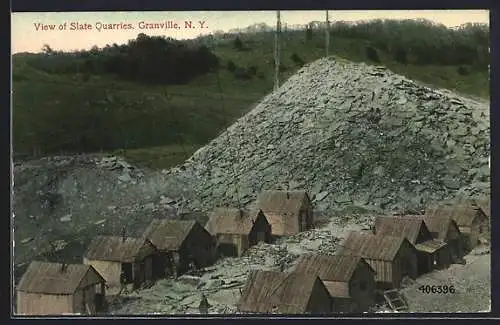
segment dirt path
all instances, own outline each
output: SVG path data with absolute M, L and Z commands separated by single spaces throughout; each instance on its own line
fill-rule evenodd
M 404 289 L 403 292 L 408 302 L 409 306 L 411 312 L 485 312 L 489 311 L 491 304 L 491 281 L 490 254 L 477 255 L 481 251 L 485 251 L 485 248 L 480 248 L 465 257 L 467 264 L 463 265 L 455 264 L 446 269 L 429 273 L 418 278 L 415 283 Z M 439 286 L 449 286 L 453 285 L 456 291 L 452 294 L 441 294 L 425 293 L 418 290 L 422 285 Z

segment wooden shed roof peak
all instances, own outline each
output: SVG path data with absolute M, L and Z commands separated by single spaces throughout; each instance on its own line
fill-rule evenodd
M 427 232 L 429 231 L 424 221 L 424 215 L 403 215 L 401 216 L 380 216 L 375 219 L 375 230 L 377 235 L 398 236 L 402 236 L 406 238 L 410 243 L 415 244 L 417 240 L 418 236 L 422 229 Z
M 94 284 L 106 282 L 99 273 L 90 265 L 78 264 L 67 264 L 47 262 L 37 261 L 32 261 L 17 286 L 17 290 L 30 293 L 55 294 L 60 295 L 69 295 L 75 293 L 88 272 L 94 272 L 101 281 Z
M 143 237 L 149 239 L 154 246 L 160 250 L 178 250 L 184 242 L 191 230 L 197 223 L 195 220 L 175 220 L 153 219 L 143 234 Z
M 294 272 L 289 273 L 272 271 L 252 271 L 244 288 L 237 308 L 242 312 L 292 314 L 300 314 L 306 312 L 307 306 L 315 285 L 317 281 L 321 282 L 317 276 L 309 274 Z
M 246 210 L 237 208 L 225 207 L 218 207 L 209 213 L 209 220 L 205 226 L 206 230 L 213 235 L 218 234 L 233 234 L 248 235 L 252 229 L 257 218 L 261 216 L 265 218 L 261 210 L 256 209 Z
M 366 263 L 362 257 L 358 256 L 338 254 L 334 255 L 308 254 L 301 256 L 295 268 L 295 272 L 317 274 L 322 281 L 335 281 L 346 282 L 350 281 L 355 270 L 360 263 L 364 263 L 369 269 L 373 271 L 372 267 L 367 263 Z
M 343 243 L 341 252 L 342 254 L 358 256 L 368 259 L 390 261 L 392 261 L 403 244 L 405 240 L 411 245 L 403 236 L 395 237 L 396 236 L 376 235 L 352 231 L 351 231 Z
M 309 200 L 309 197 L 306 191 L 302 190 L 286 191 L 278 191 L 264 190 L 258 197 L 258 204 L 260 209 L 264 212 L 286 212 L 295 214 L 298 213 L 301 207 L 304 200 Z
M 113 236 L 98 236 L 93 239 L 88 247 L 84 257 L 91 260 L 112 261 L 127 263 L 133 262 L 141 259 L 146 256 L 149 252 L 154 250 L 152 243 L 148 240 L 144 238 Z

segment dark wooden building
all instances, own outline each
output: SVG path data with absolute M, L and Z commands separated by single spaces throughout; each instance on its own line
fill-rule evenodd
M 328 292 L 322 281 L 316 275 L 293 272 L 289 273 L 270 271 L 253 271 L 250 275 L 244 288 L 242 291 L 242 295 L 238 303 L 238 311 L 244 313 L 288 314 L 306 314 L 327 313 L 331 311 L 330 306 L 330 297 Z
M 491 218 L 491 201 L 489 196 L 484 196 L 482 197 L 476 198 L 473 203 L 474 204 L 481 210 L 483 214 L 484 214 L 489 218 Z
M 435 269 L 439 269 L 447 267 L 452 263 L 450 250 L 446 242 L 433 237 L 425 223 L 423 215 L 405 215 L 401 216 L 377 217 L 375 221 L 375 235 L 398 236 L 403 236 L 417 249 L 418 273 L 421 274 L 427 273 Z
M 17 300 L 17 314 L 26 315 L 48 315 L 81 314 L 93 315 L 102 310 L 104 306 L 105 288 L 105 280 L 92 266 L 80 264 L 64 264 L 34 261 L 29 266 L 16 288 Z
M 98 236 L 91 241 L 84 256 L 84 264 L 90 265 L 100 273 L 110 287 L 117 287 L 123 284 L 128 284 L 132 283 L 134 287 L 138 287 L 143 283 L 153 279 L 152 261 L 156 251 L 155 247 L 147 239 L 139 238 L 112 236 Z
M 369 308 L 375 304 L 376 294 L 375 272 L 371 266 L 362 258 L 358 256 L 346 255 L 328 255 L 309 254 L 301 256 L 294 270 L 296 272 L 308 274 L 316 274 L 324 284 L 330 294 L 331 300 L 331 308 L 332 312 L 364 312 L 369 310 Z
M 263 212 L 272 228 L 272 234 L 277 237 L 284 236 L 290 236 L 314 227 L 314 217 L 312 203 L 306 191 L 263 191 L 259 196 L 257 202 L 258 206 Z
M 459 203 L 461 204 L 449 205 L 438 205 L 428 209 L 427 215 L 444 218 L 450 218 L 454 220 L 458 226 L 463 239 L 464 250 L 469 251 L 475 248 L 480 242 L 481 237 L 489 237 L 490 233 L 490 220 L 478 206 L 470 203 Z
M 465 255 L 463 247 L 462 236 L 458 226 L 454 220 L 448 217 L 444 217 L 434 216 L 426 214 L 424 217 L 424 221 L 431 234 L 435 239 L 446 242 L 447 244 L 450 255 L 451 262 L 454 263 L 461 259 Z
M 386 289 L 399 288 L 401 284 L 402 279 L 407 276 L 413 279 L 417 277 L 418 272 L 417 267 L 417 253 L 415 247 L 405 238 L 401 236 L 397 237 L 390 236 L 376 235 L 358 232 L 350 232 L 346 239 L 341 247 L 340 254 L 345 255 L 350 255 L 362 257 L 376 272 L 375 279 L 378 289 Z
M 157 249 L 157 253 L 153 261 L 154 276 L 163 277 L 171 275 L 175 277 L 179 276 L 191 268 L 197 269 L 205 267 L 212 264 L 215 260 L 215 238 L 201 225 L 197 221 L 191 220 L 188 221 L 153 219 L 143 234 L 143 237 L 149 240 Z
M 261 210 L 245 210 L 234 208 L 216 208 L 209 214 L 210 218 L 205 227 L 209 233 L 216 237 L 217 245 L 217 250 L 219 255 L 228 256 L 240 256 L 250 247 L 260 242 L 271 243 L 271 227 Z

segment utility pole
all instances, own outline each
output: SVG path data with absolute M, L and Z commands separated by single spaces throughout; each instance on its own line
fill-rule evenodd
M 277 21 L 275 39 L 275 79 L 274 88 L 276 91 L 279 87 L 279 80 L 280 60 L 280 39 L 281 25 L 280 16 L 280 12 L 279 10 L 275 13 L 277 13 Z
M 330 35 L 330 28 L 329 17 L 329 13 L 327 9 L 326 11 L 326 21 L 325 40 L 326 54 L 327 58 L 329 55 L 329 51 Z

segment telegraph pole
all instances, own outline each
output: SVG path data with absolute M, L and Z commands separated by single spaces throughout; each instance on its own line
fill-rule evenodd
M 275 90 L 279 88 L 279 80 L 280 60 L 280 41 L 281 25 L 280 16 L 280 12 L 279 10 L 275 13 L 277 13 L 277 21 L 275 39 L 275 79 L 274 88 Z
M 326 55 L 328 58 L 329 54 L 329 50 L 330 36 L 330 32 L 329 13 L 327 9 L 326 12 L 326 22 L 325 39 Z

